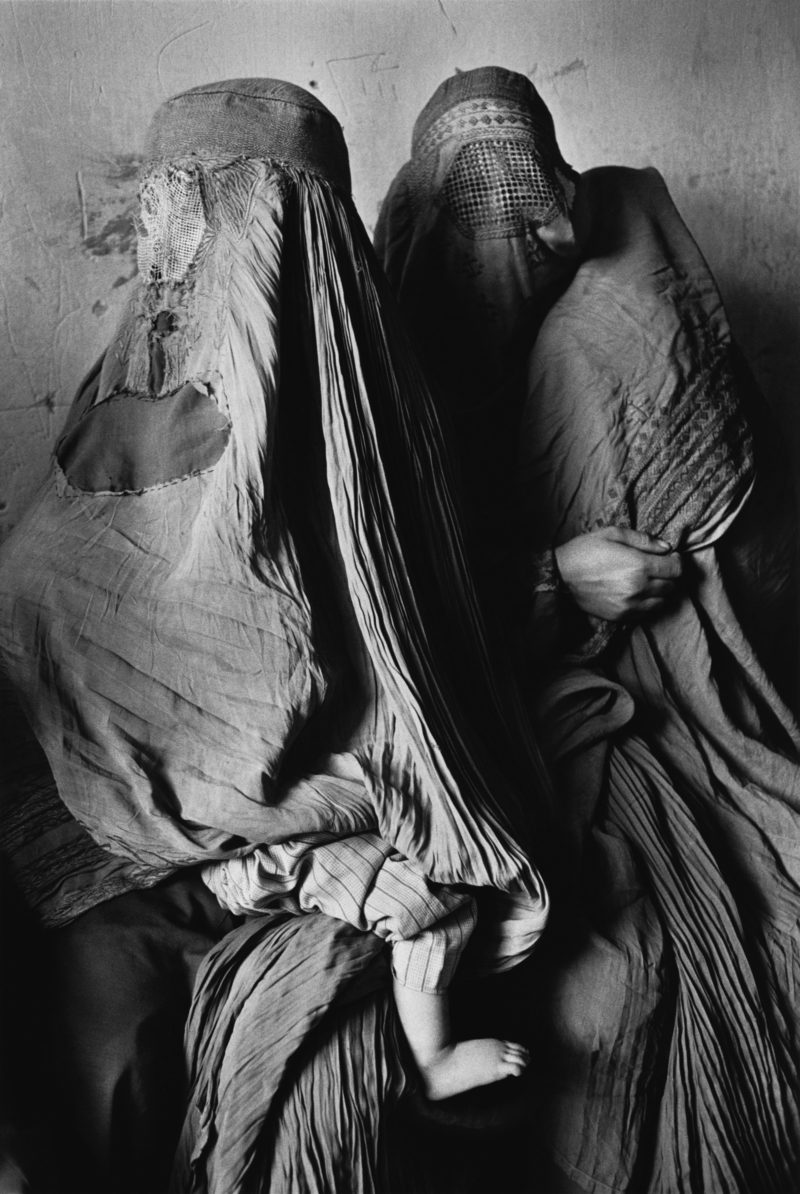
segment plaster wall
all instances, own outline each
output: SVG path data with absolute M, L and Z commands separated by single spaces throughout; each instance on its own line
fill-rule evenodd
M 658 166 L 719 280 L 731 319 L 765 393 L 773 400 L 794 444 L 800 446 L 800 412 L 795 383 L 800 371 L 800 7 L 795 0 L 178 0 L 0 0 L 0 537 L 14 524 L 42 472 L 76 385 L 110 337 L 135 273 L 134 206 L 138 157 L 148 119 L 163 98 L 189 86 L 226 77 L 265 75 L 285 78 L 315 91 L 341 120 L 350 147 L 355 200 L 371 232 L 381 197 L 407 155 L 413 118 L 438 83 L 454 71 L 493 62 L 529 74 L 552 109 L 565 155 L 579 170 L 606 163 Z

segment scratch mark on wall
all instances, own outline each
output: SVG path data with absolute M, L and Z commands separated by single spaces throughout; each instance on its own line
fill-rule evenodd
M 213 23 L 214 22 L 210 19 L 186 29 L 179 31 L 167 40 L 159 49 L 156 61 L 156 69 L 157 77 L 163 93 L 166 94 L 166 90 L 162 76 L 162 63 L 163 57 L 167 50 L 174 46 L 177 42 L 195 32 Z
M 28 64 L 24 46 L 20 31 L 19 22 L 15 0 L 11 0 L 10 6 L 17 39 L 17 48 L 18 48 L 22 65 L 29 80 L 33 78 Z
M 587 71 L 587 65 L 582 59 L 576 58 L 554 72 L 551 79 L 561 78 L 577 71 Z
M 142 155 L 134 153 L 120 153 L 107 158 L 109 179 L 116 182 L 127 182 L 136 180 L 142 164 Z
M 370 52 L 347 56 L 337 57 L 326 60 L 326 65 L 345 112 L 349 112 L 350 108 L 343 90 L 344 78 L 339 76 L 339 71 L 333 68 L 342 64 L 352 64 L 367 60 L 371 63 L 367 75 L 377 75 L 382 72 L 398 70 L 400 65 L 396 63 L 384 64 L 381 60 L 387 57 L 388 51 L 384 50 L 377 52 Z M 357 82 L 358 89 L 364 96 L 368 94 L 365 80 L 362 73 Z M 379 94 L 382 95 L 380 79 L 376 80 Z
M 81 220 L 81 239 L 85 242 L 88 235 L 88 222 L 86 206 L 86 200 L 81 171 L 80 168 L 76 173 L 76 180 Z
M 13 18 L 20 58 L 30 86 L 39 98 L 51 124 L 56 124 L 55 117 L 46 97 L 37 81 L 37 73 L 31 71 L 27 58 L 24 47 L 15 0 L 11 0 L 10 6 Z
M 44 236 L 38 227 L 34 219 L 29 206 L 27 202 L 23 202 L 23 207 L 25 211 L 30 227 L 43 251 L 52 259 L 53 255 L 50 250 L 50 247 L 58 243 L 58 235 Z
M 52 335 L 55 336 L 67 322 L 81 316 L 81 308 L 76 306 L 60 315 L 52 328 Z
M 0 276 L 0 298 L 2 305 L 3 321 L 9 346 L 14 360 L 18 364 L 27 383 L 31 398 L 35 400 L 36 391 L 28 361 L 17 342 L 14 328 L 10 316 L 8 294 L 2 276 Z
M 689 174 L 686 181 L 688 189 L 697 189 L 701 182 L 711 180 L 715 180 L 729 176 L 732 172 L 731 167 L 725 167 L 717 170 L 697 172 Z
M 716 64 L 716 57 L 711 48 L 714 40 L 709 31 L 708 21 L 704 20 L 695 38 L 690 65 L 692 75 L 699 80 L 703 80 L 712 77 Z
M 445 7 L 443 0 L 436 0 L 437 5 L 441 13 L 447 21 L 454 36 L 457 36 L 458 31 L 455 25 Z

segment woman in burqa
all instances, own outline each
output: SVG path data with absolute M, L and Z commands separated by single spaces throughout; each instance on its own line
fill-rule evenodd
M 470 964 L 478 970 L 502 970 L 529 953 L 544 924 L 548 897 L 531 860 L 547 781 L 536 752 L 514 725 L 514 695 L 492 666 L 448 488 L 437 420 L 349 196 L 348 156 L 338 123 L 316 98 L 287 83 L 236 79 L 188 91 L 161 106 L 149 131 L 141 183 L 140 276 L 112 343 L 81 387 L 54 453 L 51 472 L 0 557 L 0 646 L 4 671 L 46 756 L 68 823 L 50 806 L 25 824 L 27 868 L 18 880 L 43 923 L 49 1013 L 46 1092 L 58 1077 L 54 1117 L 74 1166 L 65 1188 L 153 1192 L 164 1183 L 174 1142 L 181 1022 L 191 978 L 201 966 L 187 1034 L 191 1086 L 175 1177 L 176 1189 L 232 1194 L 242 1189 L 380 1189 L 381 1108 L 404 1082 L 382 990 L 378 937 L 327 917 L 268 912 L 233 930 L 196 876 L 201 865 L 248 859 L 257 847 L 320 840 L 370 843 L 407 860 L 431 890 L 454 884 L 478 893 L 480 912 Z M 53 823 L 66 835 L 53 850 Z
M 472 554 L 496 652 L 517 656 L 532 716 L 555 773 L 564 870 L 540 964 L 548 966 L 547 993 L 531 1010 L 541 1035 L 541 1139 L 552 1160 L 548 1189 L 682 1194 L 786 1194 L 800 1171 L 798 972 L 800 735 L 790 704 L 794 671 L 793 503 L 769 419 L 735 351 L 716 285 L 656 171 L 606 167 L 577 175 L 558 150 L 551 115 L 527 78 L 497 67 L 460 73 L 441 84 L 415 123 L 411 159 L 393 181 L 376 229 L 376 246 L 419 350 L 457 456 Z

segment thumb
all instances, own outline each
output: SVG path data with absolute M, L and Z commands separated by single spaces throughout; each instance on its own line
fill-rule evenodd
M 597 533 L 609 540 L 620 543 L 638 550 L 655 554 L 667 554 L 673 550 L 672 546 L 664 540 L 652 536 L 647 533 L 630 528 L 612 526 L 604 528 Z

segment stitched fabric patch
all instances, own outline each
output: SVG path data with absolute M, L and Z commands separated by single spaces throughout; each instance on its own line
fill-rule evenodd
M 156 399 L 147 394 L 122 393 L 94 406 L 60 441 L 56 453 L 58 463 L 72 486 L 82 491 L 96 493 L 136 493 L 192 475 L 210 468 L 221 458 L 230 437 L 230 423 L 211 397 L 187 383 L 174 393 Z

